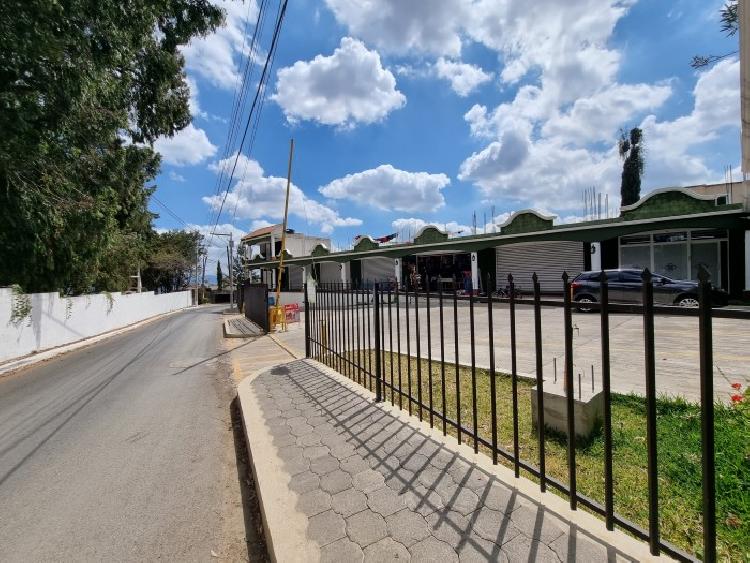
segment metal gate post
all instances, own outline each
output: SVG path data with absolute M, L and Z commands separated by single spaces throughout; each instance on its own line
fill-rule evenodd
M 305 326 L 305 358 L 311 358 L 310 347 L 310 315 L 308 293 L 308 285 L 306 281 L 303 286 L 304 296 L 304 304 Z

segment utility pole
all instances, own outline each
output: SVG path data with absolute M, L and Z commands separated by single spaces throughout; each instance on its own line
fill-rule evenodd
M 195 285 L 195 305 L 199 305 L 199 286 L 198 282 L 199 278 L 199 273 L 200 251 L 200 235 L 196 232 L 197 236 L 196 241 L 196 262 L 195 266 L 196 270 Z

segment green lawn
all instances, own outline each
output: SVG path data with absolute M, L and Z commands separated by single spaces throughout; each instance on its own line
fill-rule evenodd
M 657 404 L 657 419 L 660 523 L 662 538 L 700 557 L 702 546 L 701 497 L 700 407 L 679 400 L 660 399 Z M 718 547 L 720 561 L 750 561 L 750 409 L 717 405 L 715 413 Z M 614 487 L 616 513 L 644 527 L 648 525 L 645 423 L 645 401 L 640 396 L 614 394 L 612 398 Z M 577 444 L 577 475 L 579 492 L 604 504 L 603 458 L 604 450 L 602 433 L 598 432 L 588 440 Z M 519 443 L 521 459 L 538 466 L 538 442 L 532 425 L 530 396 L 531 382 L 518 380 Z M 512 452 L 513 438 L 511 377 L 499 373 L 496 378 L 498 443 Z M 545 448 L 547 474 L 567 483 L 566 437 L 548 430 Z M 479 433 L 488 440 L 491 436 L 489 378 L 488 371 L 477 369 L 477 404 Z M 460 366 L 461 408 L 463 426 L 471 428 L 471 370 Z M 446 364 L 446 408 L 449 418 L 456 419 L 456 392 L 454 367 Z M 411 395 L 417 396 L 417 360 L 401 355 L 402 390 L 407 391 L 407 373 L 410 366 L 412 374 Z M 440 364 L 433 361 L 433 406 L 441 411 L 442 395 Z M 398 354 L 385 353 L 384 377 L 389 381 L 393 361 L 394 386 L 398 387 Z M 427 405 L 429 393 L 427 360 L 421 360 L 423 402 Z M 386 399 L 391 400 L 390 391 L 386 389 Z M 455 436 L 455 430 L 449 427 L 447 431 Z M 434 424 L 439 428 L 441 423 L 437 418 Z

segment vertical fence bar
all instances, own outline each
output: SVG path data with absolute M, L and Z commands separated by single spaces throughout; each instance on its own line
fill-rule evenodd
M 340 287 L 339 298 L 339 311 L 340 323 L 342 331 L 341 344 L 341 352 L 343 364 L 347 377 L 351 378 L 351 365 L 348 360 L 349 360 L 347 350 L 347 339 L 348 329 L 346 321 L 347 317 L 346 313 L 347 311 L 345 301 L 345 283 L 343 282 L 338 286 Z
M 380 306 L 379 285 L 376 281 L 374 285 L 374 307 L 373 311 L 374 319 L 374 324 L 373 331 L 375 334 L 375 372 L 376 402 L 381 402 L 383 397 L 382 392 L 382 370 L 381 355 Z
M 394 398 L 394 365 L 393 342 L 393 327 L 392 304 L 392 291 L 389 284 L 387 295 L 388 299 L 387 309 L 388 313 L 389 341 L 390 375 L 391 403 L 395 405 Z
M 398 395 L 399 407 L 401 409 L 403 408 L 402 377 L 401 344 L 400 321 L 400 298 L 401 296 L 399 287 L 397 285 L 396 292 L 396 323 L 397 345 L 398 376 L 398 387 L 399 391 Z
M 337 341 L 337 346 L 339 350 L 338 356 L 340 369 L 339 370 L 343 375 L 347 375 L 347 366 L 344 360 L 345 356 L 344 353 L 343 338 L 344 334 L 342 321 L 341 308 L 342 285 L 340 282 L 336 284 L 335 304 L 336 318 L 336 325 L 338 330 Z
M 642 274 L 643 322 L 645 353 L 646 401 L 646 435 L 648 459 L 647 475 L 648 479 L 649 529 L 649 538 L 650 550 L 653 555 L 658 555 L 660 551 L 660 542 L 658 508 L 658 483 L 656 420 L 655 352 L 653 297 L 653 284 L 652 275 L 649 270 L 645 269 Z
M 444 322 L 443 305 L 443 296 L 442 287 L 438 286 L 439 296 L 439 313 L 440 335 L 440 361 L 441 383 L 442 432 L 445 436 L 447 434 L 446 421 L 447 412 L 446 411 L 446 393 L 445 370 Z
M 546 492 L 546 463 L 545 440 L 544 401 L 543 354 L 543 348 L 541 314 L 541 292 L 537 274 L 535 271 L 532 276 L 534 297 L 534 320 L 535 342 L 536 375 L 537 391 L 537 431 L 539 455 L 540 489 L 542 492 Z
M 419 323 L 419 314 L 418 295 L 415 289 L 415 304 L 414 308 L 415 326 L 416 350 L 417 402 L 417 407 L 419 411 L 419 421 L 423 420 L 422 382 L 421 359 L 421 335 Z
M 512 400 L 513 440 L 514 473 L 516 478 L 520 477 L 519 454 L 518 406 L 517 369 L 516 331 L 515 300 L 515 288 L 512 274 L 508 274 L 508 281 L 510 293 L 509 302 L 510 331 L 511 349 L 511 366 Z
M 427 284 L 426 303 L 427 336 L 428 378 L 428 391 L 429 419 L 430 427 L 433 428 L 433 384 L 432 361 L 431 319 L 430 296 L 430 281 L 428 276 Z
M 373 298 L 371 285 L 368 280 L 366 283 L 366 296 L 367 294 L 366 304 L 367 322 L 366 320 L 367 340 L 367 353 L 366 357 L 367 361 L 367 371 L 369 375 L 368 380 L 368 388 L 371 392 L 373 389 L 372 350 L 371 329 L 371 301 Z
M 473 284 L 470 284 L 469 306 L 470 310 L 470 339 L 471 361 L 471 380 L 472 402 L 472 417 L 474 444 L 474 452 L 478 454 L 478 428 L 477 405 L 476 376 L 475 334 L 474 311 L 474 293 Z
M 411 348 L 410 335 L 411 331 L 410 327 L 409 304 L 409 293 L 407 288 L 406 293 L 405 310 L 406 342 L 407 352 L 406 356 L 407 365 L 408 407 L 409 415 L 412 415 L 412 373 L 411 354 L 410 356 Z
M 707 270 L 701 266 L 698 274 L 699 280 L 699 336 L 701 391 L 701 439 L 702 461 L 702 493 L 704 550 L 703 557 L 704 562 L 712 563 L 716 561 L 716 520 L 715 479 L 714 408 L 712 331 L 711 286 Z
M 454 360 L 456 395 L 456 404 L 457 440 L 460 445 L 462 442 L 462 436 L 461 401 L 461 392 L 459 362 L 458 317 L 458 305 L 457 292 L 454 285 L 453 294 L 454 347 Z
M 492 460 L 493 464 L 497 464 L 498 460 L 498 440 L 496 392 L 496 380 L 495 365 L 494 342 L 493 307 L 492 291 L 487 291 L 488 317 L 488 336 L 489 358 L 490 408 L 491 406 L 491 432 Z M 488 287 L 489 283 L 485 279 L 485 287 Z
M 609 337 L 609 311 L 608 282 L 606 272 L 602 271 L 600 277 L 600 302 L 602 357 L 602 387 L 604 407 L 603 417 L 604 445 L 605 513 L 605 523 L 608 530 L 613 530 L 614 526 L 613 462 L 612 425 L 611 416 L 610 356 Z
M 383 299 L 384 295 L 383 286 L 379 284 L 379 290 L 380 294 L 378 300 L 379 307 L 380 335 L 380 345 L 381 367 L 381 399 L 385 402 L 386 391 L 385 380 L 386 382 L 385 371 L 385 304 Z
M 364 377 L 362 373 L 363 364 L 362 366 L 361 349 L 362 343 L 361 334 L 364 324 L 361 320 L 360 293 L 359 290 L 354 290 L 353 294 L 354 302 L 354 313 L 356 321 L 356 346 L 357 350 L 356 354 L 357 364 L 357 373 L 358 383 L 364 386 L 366 379 L 366 374 Z
M 574 511 L 577 507 L 577 492 L 576 461 L 575 440 L 576 442 L 574 415 L 575 403 L 574 395 L 573 352 L 573 336 L 570 280 L 566 271 L 562 276 L 564 292 L 564 326 L 565 348 L 565 368 L 564 379 L 566 399 L 567 434 L 567 450 L 570 496 L 570 506 Z
M 303 285 L 303 289 L 304 295 L 303 294 L 304 306 L 305 322 L 304 326 L 305 334 L 305 357 L 309 359 L 311 355 L 310 350 L 310 310 L 308 296 L 308 286 L 306 281 Z
M 353 315 L 354 310 L 352 306 L 352 286 L 351 282 L 347 282 L 346 300 L 347 308 L 347 317 L 349 325 L 349 336 L 348 345 L 352 371 L 352 379 L 357 381 L 359 383 L 357 368 L 355 363 L 354 342 L 354 331 L 356 330 L 356 326 Z

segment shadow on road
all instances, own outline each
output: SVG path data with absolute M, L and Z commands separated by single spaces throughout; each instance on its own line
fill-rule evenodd
M 264 536 L 263 526 L 258 497 L 252 471 L 249 466 L 249 457 L 247 449 L 247 444 L 238 399 L 236 396 L 230 405 L 230 411 L 237 464 L 237 470 L 241 493 L 246 534 L 246 540 L 249 562 L 269 562 L 270 560 Z

